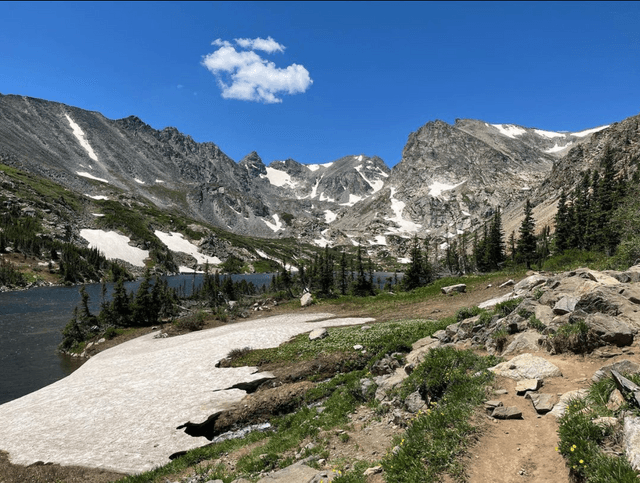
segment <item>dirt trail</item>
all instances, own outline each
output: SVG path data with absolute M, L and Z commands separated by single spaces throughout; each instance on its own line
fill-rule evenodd
M 518 482 L 557 483 L 570 482 L 569 471 L 562 456 L 555 450 L 558 443 L 558 423 L 553 415 L 538 415 L 529 400 L 517 395 L 515 389 L 516 381 L 502 377 L 497 377 L 494 386 L 508 391 L 507 395 L 496 395 L 491 397 L 502 401 L 505 406 L 516 406 L 523 412 L 523 420 L 498 420 L 486 419 L 485 430 L 469 453 L 468 460 L 469 483 L 509 483 Z M 627 358 L 639 362 L 640 358 L 631 352 L 624 354 L 617 350 L 620 355 L 609 360 L 593 356 L 560 355 L 552 356 L 542 352 L 538 354 L 560 368 L 564 376 L 545 380 L 543 386 L 538 392 L 559 395 L 577 389 L 588 388 L 594 372 L 604 365 Z

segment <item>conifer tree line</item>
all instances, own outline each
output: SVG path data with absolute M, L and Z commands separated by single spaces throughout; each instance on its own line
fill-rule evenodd
M 309 291 L 325 297 L 350 294 L 358 296 L 375 295 L 374 265 L 370 258 L 364 257 L 362 248 L 359 244 L 355 257 L 348 257 L 345 250 L 338 251 L 326 246 L 322 252 L 315 254 L 313 259 L 305 263 L 300 261 L 297 266 L 299 271 L 292 273 L 285 268 L 287 264 L 283 262 L 281 271 L 272 278 L 270 292 L 282 292 L 290 297 L 296 292 Z
M 60 346 L 61 350 L 73 350 L 79 343 L 100 335 L 108 335 L 110 330 L 122 328 L 150 326 L 157 324 L 164 318 L 176 315 L 178 298 L 175 290 L 168 287 L 167 280 L 156 277 L 152 278 L 148 269 L 136 292 L 127 292 L 124 283 L 124 278 L 120 277 L 115 284 L 110 303 L 106 301 L 106 284 L 102 282 L 102 299 L 98 315 L 92 314 L 89 307 L 89 296 L 84 286 L 80 288 L 81 301 L 78 306 L 74 308 L 73 316 L 62 332 L 63 340 Z
M 563 188 L 558 203 L 558 208 L 556 216 L 555 248 L 557 252 L 561 253 L 569 249 L 577 249 L 602 252 L 609 256 L 614 253 L 621 239 L 622 227 L 614 221 L 614 213 L 625 199 L 629 184 L 622 176 L 616 177 L 614 166 L 614 153 L 608 145 L 604 149 L 601 165 L 601 170 L 585 171 L 578 186 L 569 195 Z
M 115 262 L 109 261 L 96 248 L 79 247 L 71 243 L 52 239 L 41 235 L 42 229 L 39 219 L 35 216 L 24 216 L 16 206 L 0 214 L 0 253 L 4 253 L 9 248 L 26 256 L 32 256 L 38 258 L 46 258 L 58 264 L 57 271 L 65 283 L 76 283 L 91 280 L 99 280 L 102 275 L 108 274 L 111 279 L 115 280 L 121 276 L 131 277 L 122 267 Z M 50 269 L 54 266 L 51 262 Z

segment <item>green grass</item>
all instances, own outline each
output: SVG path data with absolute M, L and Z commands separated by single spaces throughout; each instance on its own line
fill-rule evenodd
M 302 334 L 295 337 L 291 341 L 276 348 L 253 350 L 234 360 L 233 366 L 252 366 L 270 363 L 310 360 L 322 353 L 347 352 L 354 352 L 353 346 L 359 344 L 363 346 L 371 357 L 379 352 L 396 351 L 388 348 L 395 348 L 410 347 L 412 343 L 437 331 L 446 327 L 452 321 L 448 319 L 443 321 L 429 321 L 420 319 L 396 322 L 373 324 L 369 330 L 362 330 L 362 326 L 346 327 L 336 327 L 327 329 L 329 333 L 329 337 L 310 342 L 307 334 Z
M 609 257 L 602 253 L 586 251 L 584 250 L 573 249 L 565 251 L 561 254 L 554 255 L 545 261 L 542 267 L 543 270 L 553 272 L 559 272 L 571 270 L 582 267 L 588 267 L 597 270 L 601 270 L 609 268 Z
M 207 477 L 211 479 L 218 478 L 227 483 L 240 476 L 254 478 L 262 471 L 286 467 L 293 462 L 293 458 L 283 456 L 284 453 L 299 452 L 304 457 L 315 454 L 321 457 L 329 457 L 329 438 L 322 436 L 323 432 L 337 428 L 348 429 L 350 415 L 362 404 L 372 404 L 373 391 L 363 396 L 360 386 L 360 379 L 368 376 L 367 369 L 359 369 L 338 374 L 328 381 L 320 383 L 308 391 L 299 401 L 301 408 L 294 413 L 272 418 L 273 433 L 252 433 L 242 439 L 227 441 L 192 450 L 164 466 L 142 474 L 121 479 L 121 483 L 157 483 L 166 481 L 166 477 L 178 474 L 206 460 L 213 460 L 242 447 L 260 441 L 265 441 L 239 459 L 234 474 L 225 473 L 222 467 L 206 466 L 199 472 L 212 471 Z M 247 351 L 241 361 L 250 364 L 265 360 L 272 362 L 298 360 L 325 352 L 352 350 L 355 343 L 363 344 L 371 356 L 370 362 L 402 346 L 406 347 L 416 340 L 432 333 L 450 320 L 441 323 L 419 320 L 377 324 L 363 331 L 361 327 L 343 327 L 330 329 L 330 337 L 317 341 L 309 341 L 307 334 L 298 337 L 292 342 L 275 349 Z M 464 382 L 456 379 L 465 371 L 463 367 L 475 369 L 484 368 L 486 364 L 468 354 L 455 351 L 444 351 L 445 359 L 433 359 L 444 363 L 449 362 L 447 366 L 455 375 L 450 384 L 450 389 Z M 353 466 L 348 472 L 343 467 L 335 469 L 338 476 L 334 481 L 345 483 L 364 483 L 362 472 L 371 464 L 367 462 L 344 462 Z M 310 439 L 317 445 L 312 449 L 304 449 L 301 444 Z M 418 367 L 417 374 L 427 374 L 433 365 L 422 368 Z M 323 411 L 307 405 L 322 400 Z M 463 354 L 458 362 L 453 361 L 457 354 Z M 431 378 L 441 378 L 436 373 Z M 415 375 L 411 381 L 419 381 Z M 456 417 L 462 417 L 463 413 L 459 412 Z M 488 376 L 483 372 L 483 381 Z
M 494 376 L 485 370 L 500 361 L 492 357 L 481 357 L 470 351 L 459 351 L 450 347 L 431 350 L 424 361 L 404 382 L 398 394 L 402 398 L 416 390 L 431 397 L 430 403 L 427 409 L 418 413 L 405 432 L 394 441 L 399 450 L 389 452 L 382 461 L 387 482 L 407 483 L 430 482 L 438 480 L 439 475 L 446 472 L 456 478 L 461 478 L 464 470 L 460 457 L 468 444 L 469 438 L 477 429 L 469 421 L 475 409 L 485 398 L 485 389 Z
M 594 424 L 593 420 L 599 417 L 621 417 L 623 412 L 628 411 L 639 413 L 637 409 L 626 403 L 618 410 L 614 412 L 605 407 L 611 392 L 616 388 L 611 378 L 607 378 L 591 385 L 588 396 L 582 400 L 574 400 L 568 405 L 565 415 L 560 419 L 558 432 L 560 439 L 557 449 L 565 458 L 571 474 L 575 481 L 590 483 L 629 483 L 638 481 L 638 474 L 632 468 L 624 455 L 614 456 L 603 453 L 602 445 L 605 441 L 613 439 L 621 440 L 620 432 L 621 428 L 620 422 L 614 426 L 602 426 Z M 638 382 L 638 377 L 628 376 Z

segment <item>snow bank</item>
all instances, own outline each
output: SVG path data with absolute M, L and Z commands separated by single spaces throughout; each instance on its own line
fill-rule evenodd
M 551 148 L 544 150 L 544 152 L 549 153 L 554 153 L 562 151 L 569 148 L 573 143 L 571 142 L 564 146 L 555 145 Z
M 586 136 L 605 129 L 609 127 L 609 125 L 604 125 L 606 126 L 602 126 L 575 133 L 570 133 L 574 136 L 579 137 L 584 137 Z
M 80 144 L 85 150 L 88 154 L 91 159 L 98 161 L 97 155 L 95 153 L 86 139 L 85 133 L 83 131 L 71 118 L 67 113 L 65 115 L 73 131 L 74 136 L 76 137 Z
M 77 171 L 76 174 L 80 176 L 98 181 L 105 183 L 109 183 L 106 179 L 100 178 L 94 176 L 89 173 L 85 172 L 81 172 Z
M 268 222 L 266 219 L 262 218 L 262 220 L 272 231 L 276 232 L 282 229 L 283 224 L 282 223 L 279 219 L 279 215 L 275 214 L 271 217 L 275 220 L 275 224 Z
M 515 139 L 515 136 L 526 134 L 526 130 L 517 126 L 512 125 L 508 124 L 493 124 L 492 126 L 498 129 L 500 133 L 508 137 Z
M 435 197 L 440 195 L 444 191 L 448 191 L 453 189 L 459 186 L 464 183 L 464 181 L 457 184 L 451 185 L 435 181 L 429 186 L 429 195 Z
M 325 219 L 326 223 L 330 223 L 336 220 L 337 216 L 337 214 L 330 210 L 325 210 Z
M 157 230 L 153 233 L 172 251 L 186 253 L 192 256 L 196 259 L 198 264 L 203 264 L 207 263 L 214 265 L 218 265 L 222 263 L 218 257 L 213 257 L 202 254 L 198 251 L 198 247 L 187 240 L 185 240 L 182 234 L 177 232 L 165 233 Z
M 86 196 L 93 199 L 98 200 L 108 200 L 110 199 L 106 196 L 98 195 L 94 196 L 87 194 L 84 195 Z
M 552 132 L 536 129 L 533 131 L 540 136 L 545 137 L 551 139 L 559 137 L 565 137 L 565 133 Z
M 291 187 L 295 187 L 295 183 L 291 179 L 290 175 L 283 171 L 273 168 L 267 167 L 267 177 L 270 183 L 275 186 L 281 187 L 287 185 Z
M 394 198 L 396 188 L 391 188 L 390 198 L 391 206 L 395 216 L 386 218 L 387 221 L 391 221 L 397 224 L 400 228 L 392 228 L 386 233 L 389 234 L 404 232 L 415 233 L 420 230 L 422 226 L 411 221 L 405 219 L 401 216 L 406 205 L 405 203 Z
M 149 257 L 149 251 L 140 249 L 129 245 L 130 240 L 128 236 L 121 235 L 113 231 L 106 232 L 106 231 L 94 229 L 81 229 L 80 236 L 89 242 L 89 247 L 98 249 L 107 259 L 117 259 L 125 261 L 135 266 L 144 267 L 144 260 Z

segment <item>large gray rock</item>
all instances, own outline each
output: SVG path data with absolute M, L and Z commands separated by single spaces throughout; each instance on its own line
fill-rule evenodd
M 311 293 L 307 292 L 305 292 L 302 296 L 300 300 L 300 302 L 302 307 L 306 307 L 312 304 L 313 300 Z
M 440 291 L 444 294 L 450 294 L 455 292 L 462 293 L 466 292 L 466 284 L 457 284 L 452 286 L 442 287 Z
M 623 431 L 624 437 L 624 447 L 626 456 L 633 469 L 637 471 L 640 470 L 640 417 L 629 416 L 624 418 L 624 427 Z
M 611 370 L 615 370 L 622 374 L 634 374 L 640 372 L 640 364 L 629 360 L 625 359 L 612 364 L 605 365 L 595 372 L 592 378 L 592 382 L 597 382 L 611 375 Z
M 325 473 L 310 467 L 305 464 L 296 463 L 292 465 L 261 478 L 257 483 L 305 483 L 313 481 L 316 476 L 319 476 L 319 473 Z M 331 481 L 326 479 L 328 476 L 327 474 L 324 481 Z
M 584 399 L 588 393 L 588 389 L 580 389 L 578 390 L 570 391 L 564 394 L 560 397 L 558 402 L 548 414 L 553 416 L 558 419 L 564 415 L 569 404 L 574 401 Z
M 425 402 L 420 395 L 419 391 L 414 391 L 416 392 L 410 394 L 405 400 L 405 404 L 407 411 L 414 414 L 416 413 L 425 407 Z
M 589 314 L 584 322 L 605 342 L 609 344 L 613 344 L 619 347 L 631 345 L 634 339 L 634 330 L 621 320 L 616 317 L 598 313 L 596 314 Z
M 534 356 L 528 352 L 515 357 L 509 361 L 501 363 L 488 369 L 496 374 L 516 380 L 531 379 L 543 379 L 551 377 L 561 377 L 562 373 L 558 367 L 541 357 Z
M 309 337 L 309 341 L 313 341 L 325 338 L 329 335 L 327 330 L 324 328 L 318 328 L 310 332 Z
M 530 330 L 517 334 L 517 335 L 504 351 L 502 355 L 508 355 L 513 353 L 526 351 L 530 352 L 532 351 L 536 352 L 541 350 L 541 345 L 547 337 L 534 330 Z
M 557 398 L 555 395 L 546 393 L 536 393 L 528 392 L 525 397 L 526 399 L 530 399 L 536 412 L 540 414 L 545 414 L 549 412 L 553 409 L 555 402 Z
M 548 277 L 541 275 L 536 274 L 528 277 L 522 280 L 515 285 L 513 291 L 519 294 L 527 292 L 531 290 L 537 286 L 544 283 L 548 280 Z
M 538 379 L 524 379 L 517 382 L 515 388 L 517 394 L 520 395 L 527 393 L 529 391 L 537 391 L 542 385 L 542 380 Z
M 510 407 L 499 406 L 494 409 L 491 415 L 493 418 L 500 419 L 522 419 L 522 411 L 517 408 L 512 406 Z
M 561 315 L 575 311 L 576 304 L 578 303 L 578 298 L 573 296 L 564 296 L 554 305 L 553 309 L 553 313 L 557 315 Z

